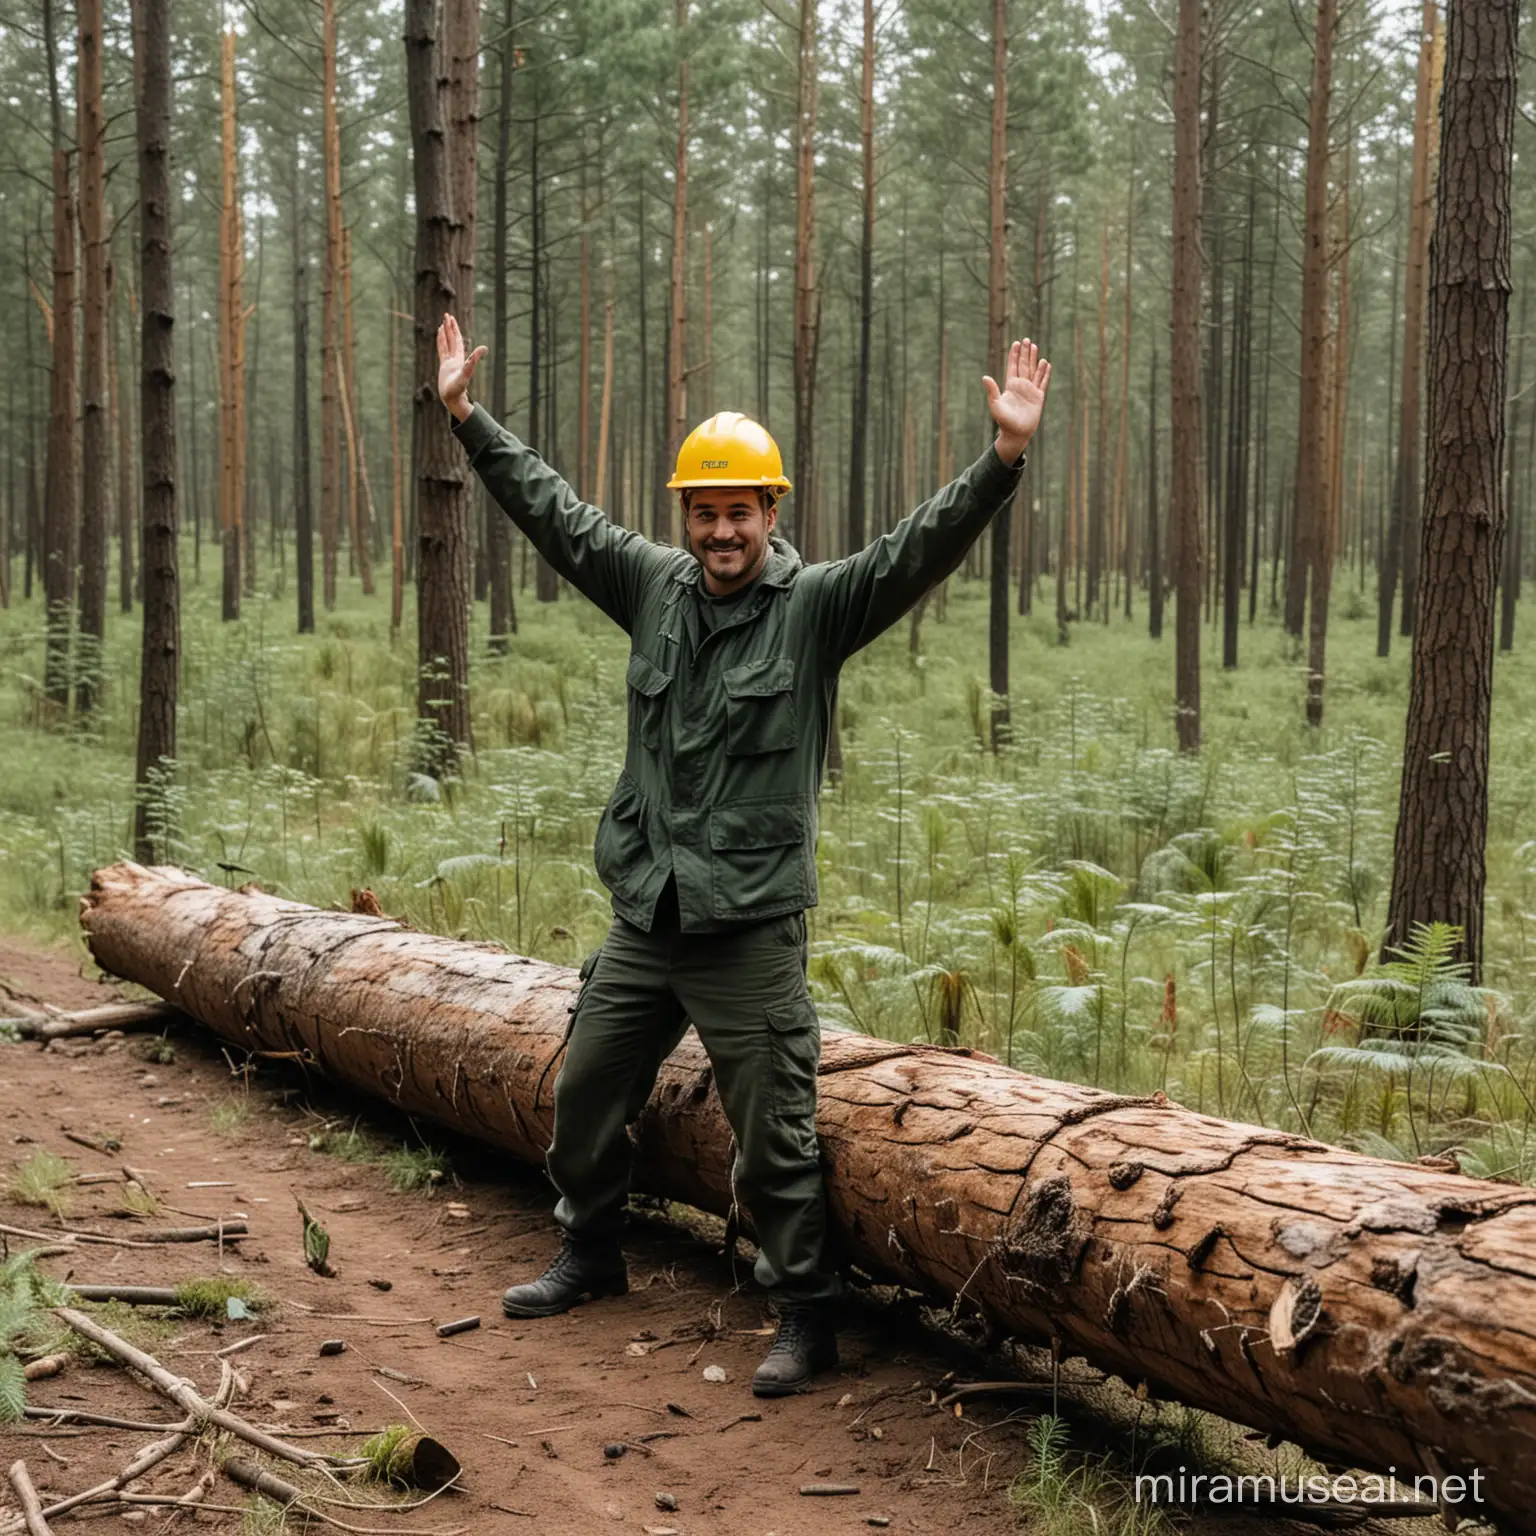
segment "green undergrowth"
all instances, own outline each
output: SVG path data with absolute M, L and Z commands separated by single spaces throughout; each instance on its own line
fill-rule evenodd
M 989 752 L 985 584 L 953 579 L 943 618 L 931 604 L 914 653 L 905 622 L 849 662 L 838 693 L 843 771 L 820 802 L 819 906 L 811 911 L 811 986 L 824 1020 L 888 1038 L 973 1046 L 1030 1071 L 1136 1094 L 1162 1090 L 1188 1106 L 1401 1158 L 1452 1151 L 1469 1173 L 1536 1180 L 1533 940 L 1536 936 L 1536 665 L 1520 617 L 1516 650 L 1495 660 L 1484 985 L 1459 1003 L 1456 1041 L 1438 1038 L 1435 1006 L 1388 1035 L 1355 983 L 1398 985 L 1378 961 L 1390 881 L 1408 655 L 1377 659 L 1371 606 L 1341 580 L 1330 632 L 1325 726 L 1304 727 L 1305 657 L 1268 611 L 1240 633 L 1241 667 L 1222 670 L 1217 629 L 1205 628 L 1203 753 L 1183 758 L 1172 736 L 1172 639 L 1150 641 L 1142 619 L 1076 624 L 1058 646 L 1046 596 L 1011 629 L 1011 746 Z M 591 866 L 592 837 L 624 754 L 626 638 L 582 599 L 523 604 L 511 655 L 490 655 L 476 607 L 470 672 L 475 748 L 454 778 L 423 775 L 414 752 L 414 625 L 390 641 L 385 602 L 365 603 L 350 584 L 312 637 L 292 634 L 291 596 L 258 595 L 237 624 L 220 624 L 216 581 L 186 589 L 179 761 L 149 797 L 164 856 L 220 883 L 245 883 L 319 905 L 347 907 L 357 887 L 412 925 L 571 965 L 601 942 L 610 906 Z M 0 929 L 69 935 L 91 870 L 129 851 L 138 616 L 110 616 L 104 708 L 87 726 L 46 726 L 35 692 L 42 646 L 36 602 L 0 612 L 0 660 L 12 682 L 0 694 Z M 226 1134 L 239 1134 L 242 1110 L 215 1111 Z
M 69 1188 L 74 1176 L 69 1164 L 54 1152 L 39 1148 L 15 1168 L 7 1187 L 11 1198 L 24 1205 L 45 1208 L 60 1220 L 67 1215 L 70 1207 Z
M 390 1145 L 375 1133 L 363 1128 L 355 1120 L 345 1126 L 327 1124 L 307 1137 L 308 1149 L 352 1163 L 377 1165 L 382 1169 L 391 1188 L 398 1192 L 431 1191 L 452 1172 L 447 1152 L 424 1142 L 414 1145 Z
M 254 1282 L 241 1278 L 219 1276 L 181 1282 L 175 1287 L 177 1309 L 185 1316 L 223 1321 L 228 1316 L 228 1304 L 231 1299 L 239 1301 L 252 1313 L 269 1310 L 273 1300 Z

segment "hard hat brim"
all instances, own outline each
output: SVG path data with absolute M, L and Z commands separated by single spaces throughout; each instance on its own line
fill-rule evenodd
M 737 487 L 759 489 L 771 489 L 783 495 L 793 490 L 791 482 L 786 477 L 761 477 L 757 479 L 731 478 L 679 478 L 675 476 L 667 481 L 667 488 L 676 490 L 710 488 L 728 489 Z

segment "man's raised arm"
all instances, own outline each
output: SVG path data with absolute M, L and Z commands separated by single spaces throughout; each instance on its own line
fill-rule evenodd
M 480 405 L 470 405 L 467 390 L 476 366 L 488 349 L 479 345 L 466 359 L 462 334 L 454 317 L 447 313 L 437 333 L 439 397 L 455 419 L 452 430 L 490 494 L 552 567 L 626 630 L 630 630 L 639 590 L 649 567 L 667 562 L 666 553 L 634 532 L 617 526 L 600 510 L 583 502 L 558 473 Z
M 984 379 L 990 411 L 999 431 L 994 444 L 983 456 L 901 522 L 896 528 L 846 559 L 810 568 L 802 578 L 817 585 L 818 623 L 825 644 L 841 659 L 874 640 L 959 566 L 970 546 L 1014 493 L 1028 443 L 1041 419 L 1051 366 L 1039 356 L 1038 348 L 1027 339 L 1011 345 L 1003 389 L 989 376 Z

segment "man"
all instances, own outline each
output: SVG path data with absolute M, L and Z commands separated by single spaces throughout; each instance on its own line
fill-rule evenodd
M 596 832 L 595 868 L 612 895 L 614 920 L 601 948 L 585 966 L 555 1092 L 554 1138 L 547 1157 L 565 1242 L 545 1274 L 504 1293 L 504 1311 L 515 1318 L 557 1315 L 579 1302 L 628 1289 L 620 1237 L 632 1161 L 627 1127 L 643 1111 L 661 1064 L 692 1021 L 713 1064 L 715 1083 L 738 1146 L 733 1186 L 751 1214 L 760 1250 L 754 1274 L 777 1300 L 781 1326 L 751 1385 L 758 1396 L 786 1396 L 838 1362 L 832 1311 L 840 1285 L 825 1256 L 825 1203 L 814 1122 L 820 1033 L 806 981 L 806 908 L 815 904 L 818 794 L 840 667 L 952 571 L 1014 490 L 1043 407 L 1051 368 L 1027 339 L 1011 346 L 1004 385 L 983 379 L 998 437 L 981 458 L 891 532 L 849 558 L 808 567 L 775 533 L 777 499 L 790 489 L 775 442 L 760 425 L 732 412 L 712 416 L 683 442 L 670 486 L 682 495 L 686 548 L 655 545 L 579 501 L 566 482 L 467 395 L 483 345 L 466 357 L 459 325 L 447 314 L 438 332 L 439 395 L 456 420 L 453 430 L 490 493 L 555 569 L 628 632 L 633 644 L 627 671 L 628 736 L 624 768 Z

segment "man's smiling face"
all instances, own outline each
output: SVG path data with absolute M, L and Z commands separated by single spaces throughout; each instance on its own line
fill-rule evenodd
M 721 596 L 746 585 L 760 573 L 769 552 L 768 538 L 776 523 L 777 512 L 772 497 L 759 487 L 724 487 L 695 488 L 685 496 L 685 526 L 688 548 L 703 567 L 706 591 Z

